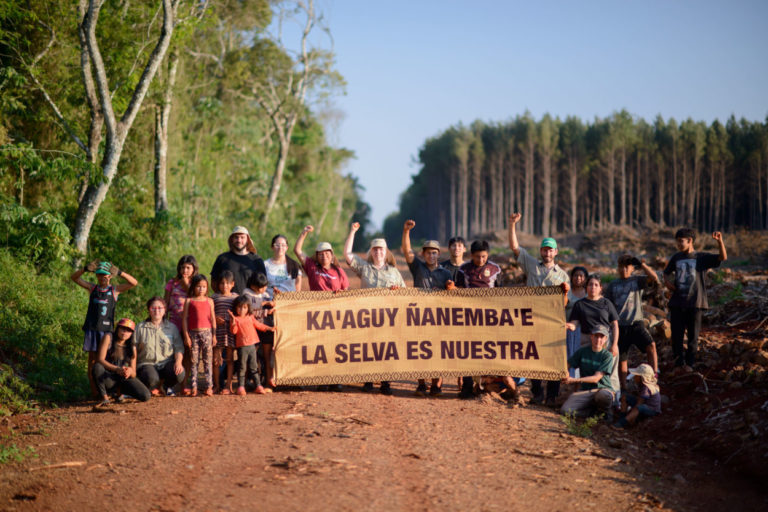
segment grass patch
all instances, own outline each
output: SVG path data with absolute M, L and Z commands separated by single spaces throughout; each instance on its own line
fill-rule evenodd
M 570 413 L 559 418 L 565 424 L 567 432 L 572 435 L 586 438 L 591 437 L 593 428 L 603 419 L 604 415 L 592 416 L 583 420 L 579 419 L 574 413 Z
M 717 298 L 715 302 L 716 305 L 722 305 L 735 300 L 739 300 L 744 299 L 743 286 L 740 282 L 736 282 L 733 288 L 723 295 Z
M 28 446 L 24 448 L 20 448 L 14 443 L 9 442 L 11 438 L 10 436 L 5 436 L 0 443 L 0 465 L 9 463 L 10 462 L 21 462 L 28 458 L 38 457 L 37 454 L 32 446 Z

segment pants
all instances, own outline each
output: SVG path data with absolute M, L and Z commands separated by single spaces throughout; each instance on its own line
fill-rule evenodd
M 255 381 L 257 386 L 260 386 L 259 366 L 256 347 L 259 345 L 247 345 L 249 346 L 238 347 L 237 350 L 239 364 L 238 375 L 238 387 L 245 387 L 246 379 L 247 376 L 251 376 Z
M 582 335 L 580 329 L 573 331 L 567 331 L 566 335 L 567 353 L 567 357 L 570 358 L 581 346 L 581 337 Z M 569 372 L 570 377 L 575 378 L 577 369 L 571 368 L 570 367 Z
M 546 381 L 546 400 L 554 400 L 558 396 L 560 387 L 560 381 Z M 531 391 L 534 397 L 540 397 L 542 390 L 542 380 L 538 379 L 531 379 Z
M 163 367 L 153 364 L 147 364 L 140 366 L 137 370 L 137 376 L 148 389 L 158 389 L 161 384 L 166 388 L 170 388 L 184 381 L 185 375 L 184 370 L 177 376 L 174 371 L 174 365 L 172 361 L 168 361 Z
M 675 361 L 675 366 L 682 366 L 684 365 L 693 366 L 698 346 L 698 338 L 701 326 L 702 314 L 702 310 L 695 308 L 670 308 L 670 318 L 673 350 Z M 687 348 L 684 354 L 683 343 L 684 335 L 687 330 L 688 339 Z
M 565 415 L 572 414 L 581 417 L 585 417 L 590 415 L 596 410 L 600 412 L 608 413 L 614 400 L 614 393 L 605 388 L 573 392 L 561 407 L 561 413 Z
M 93 376 L 101 397 L 113 394 L 125 394 L 143 402 L 148 401 L 151 396 L 150 392 L 144 384 L 137 378 L 132 378 L 126 379 L 115 373 L 108 371 L 101 363 L 96 362 L 93 367 Z
M 200 353 L 202 352 L 202 357 L 206 380 L 209 388 L 213 386 L 212 373 L 212 343 L 213 337 L 210 329 L 196 331 L 190 331 L 191 345 L 191 350 L 190 359 L 191 363 L 190 378 L 190 384 L 193 389 L 196 389 L 198 384 L 198 370 Z

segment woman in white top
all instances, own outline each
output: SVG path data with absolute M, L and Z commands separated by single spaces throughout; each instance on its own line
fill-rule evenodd
M 265 261 L 266 274 L 268 279 L 268 291 L 272 299 L 274 296 L 273 290 L 275 289 L 279 292 L 287 292 L 300 291 L 302 284 L 302 274 L 300 265 L 294 260 L 286 256 L 288 245 L 287 238 L 280 234 L 273 236 L 271 244 L 273 256 Z

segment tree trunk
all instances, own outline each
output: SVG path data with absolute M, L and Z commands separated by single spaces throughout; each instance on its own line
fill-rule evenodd
M 172 51 L 169 56 L 168 67 L 168 73 L 161 105 L 156 105 L 155 112 L 155 139 L 154 143 L 155 157 L 154 173 L 155 181 L 154 195 L 155 199 L 155 213 L 156 217 L 167 211 L 169 207 L 167 196 L 167 167 L 168 145 L 168 128 L 173 98 L 173 89 L 175 84 L 179 59 L 177 51 Z

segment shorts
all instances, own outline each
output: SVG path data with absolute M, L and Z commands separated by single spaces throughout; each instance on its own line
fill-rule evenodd
M 83 352 L 98 352 L 100 343 L 107 331 L 84 330 L 84 335 Z
M 619 357 L 620 361 L 627 361 L 629 351 L 632 345 L 636 346 L 641 353 L 645 353 L 648 346 L 655 343 L 642 321 L 626 326 L 619 326 Z
M 268 331 L 263 332 L 259 331 L 258 334 L 259 340 L 261 344 L 265 345 L 274 346 L 274 332 Z M 265 324 L 271 327 L 274 326 L 273 316 L 271 315 L 265 317 L 262 321 Z

